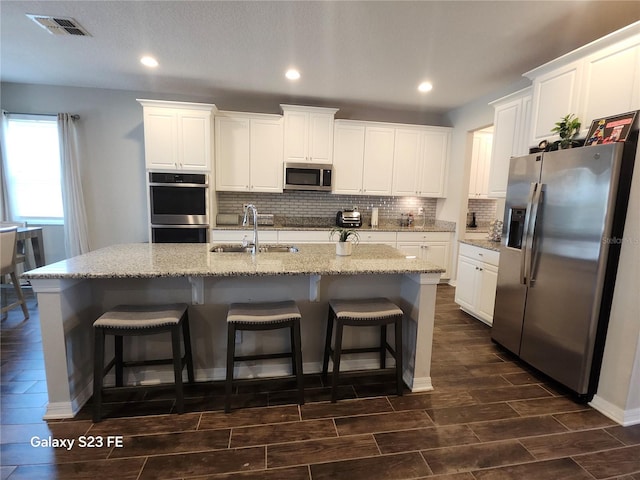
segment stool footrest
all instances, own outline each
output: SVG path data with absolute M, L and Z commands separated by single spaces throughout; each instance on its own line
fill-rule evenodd
M 233 361 L 248 361 L 270 359 L 287 358 L 291 358 L 295 355 L 292 353 L 274 353 L 270 354 L 260 354 L 252 355 L 234 356 Z

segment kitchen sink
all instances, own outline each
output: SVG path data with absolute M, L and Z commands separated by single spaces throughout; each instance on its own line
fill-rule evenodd
M 245 247 L 241 245 L 233 244 L 235 245 L 215 245 L 209 250 L 213 253 L 251 253 L 251 247 Z M 259 248 L 259 253 L 294 253 L 298 252 L 298 248 L 296 246 L 288 245 L 261 245 Z

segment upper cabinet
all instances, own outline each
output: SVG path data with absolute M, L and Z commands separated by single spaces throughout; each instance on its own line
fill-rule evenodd
M 371 125 L 366 125 L 365 130 L 364 163 L 362 177 L 362 193 L 368 195 L 391 195 L 395 130 L 387 126 Z
M 442 127 L 396 127 L 395 132 L 395 143 L 393 161 L 393 173 L 392 194 L 400 196 L 414 196 L 443 197 L 445 194 L 446 176 L 450 144 L 450 128 Z
M 283 128 L 282 117 L 278 115 L 256 114 L 250 114 L 238 112 L 221 112 L 215 118 L 216 152 L 216 190 L 223 191 L 282 192 L 282 180 Z
M 168 170 L 201 171 L 206 172 L 211 169 L 213 148 L 212 133 L 212 116 L 216 109 L 214 104 L 205 104 L 137 99 L 143 107 L 145 155 L 145 162 L 147 170 Z
M 316 163 L 331 164 L 333 152 L 334 116 L 338 110 L 333 108 L 313 107 L 290 105 L 281 105 L 284 119 L 284 161 L 298 163 Z
M 592 120 L 640 109 L 640 24 L 636 23 L 615 32 L 525 74 L 533 83 L 532 121 L 529 141 L 534 147 L 542 140 L 555 140 L 559 138 L 550 131 L 556 122 L 569 113 L 575 114 L 582 122 L 581 137 L 585 137 Z
M 528 150 L 532 95 L 530 87 L 490 103 L 494 106 L 494 129 L 489 172 L 487 197 L 505 197 L 508 178 L 509 165 L 511 157 L 527 154 Z
M 474 132 L 473 137 L 473 141 L 469 190 L 469 198 L 487 198 L 488 194 L 488 186 L 493 136 L 492 131 L 485 131 L 483 130 Z

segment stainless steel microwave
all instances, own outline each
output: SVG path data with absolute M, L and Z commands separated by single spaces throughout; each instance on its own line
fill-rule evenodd
M 284 163 L 284 178 L 283 185 L 285 190 L 304 190 L 327 191 L 331 191 L 332 183 L 332 165 L 328 164 L 287 163 Z

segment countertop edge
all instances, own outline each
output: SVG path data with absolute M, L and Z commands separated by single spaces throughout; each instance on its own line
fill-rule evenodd
M 462 239 L 458 242 L 470 245 L 489 250 L 499 252 L 500 248 L 501 242 L 495 242 L 490 240 L 478 239 Z

